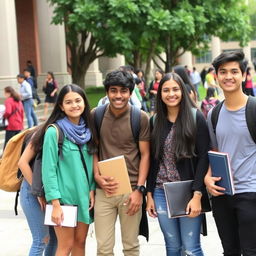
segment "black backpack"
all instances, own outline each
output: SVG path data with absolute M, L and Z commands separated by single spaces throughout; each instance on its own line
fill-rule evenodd
M 42 150 L 40 150 L 36 155 L 34 159 L 31 164 L 32 170 L 33 170 L 32 179 L 31 194 L 33 194 L 35 196 L 41 197 L 45 195 L 42 181 Z M 64 135 L 62 130 L 61 129 L 57 124 L 58 123 L 55 123 L 48 126 L 53 126 L 57 130 L 58 146 L 58 154 L 61 159 L 62 157 L 62 148 L 64 139 Z
M 256 98 L 252 96 L 249 96 L 246 104 L 246 108 L 245 113 L 246 117 L 246 121 L 248 129 L 252 138 L 256 145 Z M 222 101 L 213 108 L 211 118 L 212 125 L 214 134 L 216 134 L 216 128 L 220 111 L 224 101 Z
M 130 117 L 132 133 L 135 141 L 138 145 L 139 139 L 140 127 L 141 111 L 140 109 L 132 105 L 131 106 Z M 105 104 L 96 108 L 95 112 L 94 113 L 94 120 L 96 129 L 98 136 L 99 136 L 102 123 L 104 115 L 105 112 L 107 107 L 110 104 Z

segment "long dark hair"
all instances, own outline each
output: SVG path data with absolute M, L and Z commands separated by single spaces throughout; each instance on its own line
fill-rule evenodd
M 6 93 L 10 93 L 10 98 L 11 96 L 14 100 L 15 101 L 19 102 L 21 99 L 20 95 L 15 91 L 13 87 L 9 86 L 8 86 L 4 88 L 4 92 Z
M 182 96 L 180 104 L 179 111 L 177 118 L 175 122 L 175 154 L 176 160 L 180 160 L 182 158 L 189 158 L 195 155 L 195 139 L 196 127 L 195 122 L 192 111 L 192 108 L 196 108 L 196 106 L 189 96 L 184 83 L 178 74 L 174 73 L 167 73 L 160 82 L 158 89 L 156 100 L 156 117 L 154 123 L 154 127 L 152 133 L 152 146 L 155 159 L 161 159 L 163 152 L 163 144 L 164 146 L 163 135 L 164 131 L 167 126 L 168 122 L 167 116 L 168 112 L 166 104 L 163 102 L 161 94 L 162 88 L 164 83 L 169 80 L 174 80 L 179 86 L 182 92 Z
M 184 83 L 190 86 L 192 91 L 194 92 L 194 95 L 197 95 L 197 93 L 193 84 L 192 83 L 190 78 L 184 66 L 180 65 L 178 65 L 174 67 L 173 70 L 176 73 L 180 76 Z
M 206 99 L 208 102 L 209 98 L 214 97 L 215 92 L 215 88 L 211 87 L 208 87 L 207 90 L 205 99 Z
M 61 109 L 65 95 L 70 92 L 75 92 L 79 94 L 83 99 L 85 104 L 85 109 L 81 116 L 85 121 L 87 126 L 91 131 L 92 133 L 92 137 L 88 144 L 89 151 L 92 155 L 92 153 L 96 152 L 96 145 L 95 140 L 96 136 L 94 126 L 91 118 L 90 111 L 90 107 L 85 93 L 82 89 L 82 88 L 77 85 L 73 84 L 68 84 L 63 87 L 58 95 L 57 100 L 54 106 L 54 108 L 50 116 L 37 132 L 37 135 L 32 137 L 32 145 L 35 152 L 38 152 L 42 148 L 44 136 L 46 130 L 49 125 L 54 123 L 58 120 L 63 118 L 66 116 L 65 114 Z

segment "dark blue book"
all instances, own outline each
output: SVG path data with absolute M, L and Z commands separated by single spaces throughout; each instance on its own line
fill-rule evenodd
M 214 151 L 209 151 L 208 153 L 210 165 L 212 172 L 212 176 L 215 177 L 221 177 L 221 181 L 216 182 L 216 186 L 217 185 L 226 189 L 223 193 L 227 194 L 228 195 L 234 195 L 235 192 L 233 178 L 232 172 L 228 155 L 227 153 L 218 152 Z

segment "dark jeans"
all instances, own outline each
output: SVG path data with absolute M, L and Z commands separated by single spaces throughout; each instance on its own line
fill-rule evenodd
M 219 235 L 221 240 L 224 251 L 225 256 L 241 256 L 241 252 L 243 256 L 256 256 L 256 192 L 252 192 L 250 193 L 244 193 L 236 194 L 232 196 L 225 195 L 212 198 L 212 208 Z
M 4 149 L 6 145 L 9 140 L 14 136 L 20 132 L 20 130 L 6 130 L 5 136 Z

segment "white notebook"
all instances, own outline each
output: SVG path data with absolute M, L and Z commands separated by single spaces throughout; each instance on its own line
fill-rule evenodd
M 68 227 L 76 227 L 77 225 L 77 206 L 69 205 L 61 205 L 61 207 L 63 211 L 64 219 L 61 225 L 61 226 Z M 51 204 L 47 204 L 46 207 L 44 224 L 47 225 L 51 225 L 56 226 L 56 225 L 51 219 L 53 207 Z

